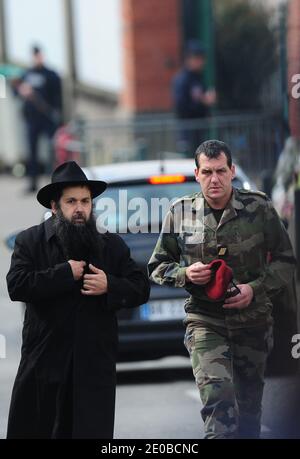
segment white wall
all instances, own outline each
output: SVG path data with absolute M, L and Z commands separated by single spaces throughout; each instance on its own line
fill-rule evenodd
M 121 30 L 122 26 L 121 9 L 121 0 L 72 0 L 74 15 L 75 58 L 78 78 L 80 82 L 97 88 L 115 92 L 119 92 L 122 88 L 123 81 L 122 62 L 122 45 Z M 66 44 L 63 0 L 4 0 L 7 37 L 8 56 L 10 60 L 20 62 L 28 66 L 30 62 L 30 47 L 36 43 L 42 46 L 45 54 L 47 64 L 61 73 L 66 73 Z
M 47 64 L 63 74 L 66 70 L 65 65 L 66 60 L 65 47 L 65 38 L 64 29 L 65 29 L 62 0 L 4 0 L 6 29 L 7 37 L 8 56 L 10 60 L 17 61 L 27 65 L 30 63 L 30 51 L 32 44 L 38 43 L 43 49 L 46 58 Z
M 1 141 L 0 146 L 0 157 L 2 162 L 7 165 L 11 166 L 17 162 L 25 158 L 26 146 L 26 141 L 23 122 L 21 116 L 21 103 L 13 94 L 9 87 L 6 91 L 6 96 L 4 99 L 0 99 L 0 137 Z
M 122 51 L 121 34 L 122 21 L 121 14 L 121 0 L 73 0 L 76 50 L 77 68 L 78 79 L 83 83 L 106 90 L 118 92 L 121 90 L 123 82 L 122 62 L 121 49 Z

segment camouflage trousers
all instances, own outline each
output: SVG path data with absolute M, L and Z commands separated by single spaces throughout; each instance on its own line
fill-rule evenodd
M 194 375 L 203 405 L 201 412 L 202 418 L 204 422 L 205 438 L 260 438 L 261 407 L 264 383 L 264 375 L 267 357 L 273 346 L 273 332 L 270 324 L 257 327 L 238 329 L 234 330 L 201 322 L 188 323 L 185 336 L 185 345 L 190 355 Z

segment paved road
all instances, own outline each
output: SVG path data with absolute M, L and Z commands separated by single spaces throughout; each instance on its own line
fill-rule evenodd
M 25 228 L 39 222 L 41 217 L 41 207 L 32 195 L 25 195 L 24 192 L 26 185 L 24 181 L 1 175 L 0 178 L 1 208 L 0 241 L 0 334 L 1 337 L 0 342 L 3 344 L 3 335 L 5 338 L 5 343 L 6 359 L 0 358 L 0 438 L 4 436 L 11 388 L 12 382 L 17 368 L 20 352 L 20 335 L 22 320 L 22 308 L 20 304 L 10 302 L 7 294 L 5 278 L 9 266 L 10 258 L 10 253 L 4 245 L 4 240 L 6 236 L 12 232 Z M 3 357 L 3 345 L 0 350 L 0 357 Z
M 200 416 L 200 401 L 193 380 L 188 359 L 180 358 L 170 358 L 155 362 L 145 362 L 134 364 L 118 364 L 118 378 L 115 437 L 121 439 L 153 438 L 162 439 L 197 439 L 203 436 L 203 428 Z M 42 209 L 33 196 L 26 196 L 22 193 L 25 186 L 24 181 L 0 176 L 0 194 L 2 198 L 0 236 L 0 334 L 6 338 L 6 359 L 1 358 L 1 347 L 0 351 L 0 438 L 5 437 L 7 415 L 11 390 L 20 355 L 20 336 L 22 320 L 22 309 L 20 303 L 11 303 L 6 292 L 5 276 L 9 267 L 10 254 L 3 243 L 4 238 L 11 232 L 39 223 Z M 300 437 L 299 400 L 299 383 L 297 378 L 267 378 L 264 401 L 263 436 L 267 438 L 277 438 L 291 436 Z

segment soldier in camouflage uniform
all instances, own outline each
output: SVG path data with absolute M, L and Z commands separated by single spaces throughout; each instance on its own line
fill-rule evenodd
M 288 283 L 294 274 L 295 262 L 289 238 L 271 202 L 264 193 L 234 189 L 231 182 L 235 172 L 228 146 L 221 141 L 206 141 L 197 149 L 195 157 L 196 163 L 195 177 L 201 186 L 202 192 L 179 199 L 171 207 L 165 219 L 162 230 L 153 254 L 149 262 L 149 275 L 155 283 L 185 288 L 191 295 L 185 302 L 186 320 L 185 344 L 190 354 L 193 371 L 203 404 L 202 414 L 206 438 L 259 438 L 260 432 L 261 406 L 264 382 L 264 374 L 267 357 L 272 347 L 272 305 L 270 297 Z M 236 297 L 225 294 L 221 301 L 210 300 L 205 291 L 205 286 L 212 278 L 212 271 L 206 267 L 211 261 L 222 257 L 233 271 L 234 280 L 238 288 Z

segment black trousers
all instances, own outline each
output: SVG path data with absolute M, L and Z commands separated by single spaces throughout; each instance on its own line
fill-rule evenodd
M 49 173 L 52 171 L 54 163 L 54 151 L 52 142 L 54 134 L 57 128 L 55 124 L 49 121 L 50 122 L 26 121 L 26 132 L 27 136 L 28 148 L 27 175 L 29 176 L 31 188 L 36 188 L 39 172 L 38 147 L 38 141 L 42 135 L 46 135 L 49 141 L 49 149 L 47 165 L 47 172 Z

